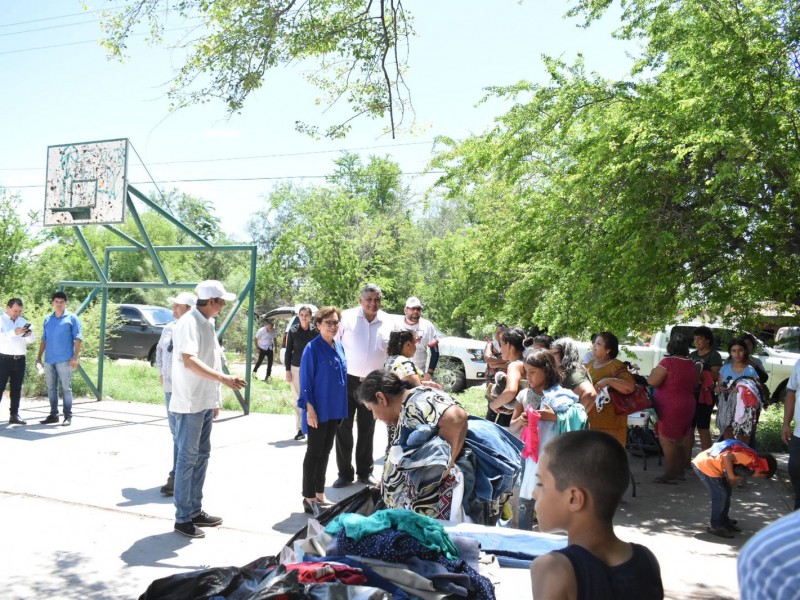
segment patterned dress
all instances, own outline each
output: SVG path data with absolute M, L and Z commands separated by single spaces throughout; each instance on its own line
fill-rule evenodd
M 455 474 L 450 473 L 445 476 L 451 457 L 449 444 L 437 435 L 439 422 L 443 414 L 450 408 L 459 404 L 444 392 L 425 387 L 416 387 L 404 400 L 398 422 L 391 440 L 391 448 L 385 464 L 382 482 L 382 496 L 387 508 L 403 508 L 435 518 L 449 518 L 453 489 L 457 483 Z

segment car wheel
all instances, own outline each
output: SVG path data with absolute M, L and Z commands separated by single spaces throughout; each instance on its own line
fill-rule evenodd
M 156 346 L 154 346 L 150 351 L 148 355 L 148 360 L 151 366 L 155 366 L 156 362 Z
M 462 364 L 458 359 L 446 357 L 439 360 L 433 377 L 434 381 L 440 384 L 447 393 L 458 393 L 462 391 L 466 388 L 466 376 L 464 368 Z

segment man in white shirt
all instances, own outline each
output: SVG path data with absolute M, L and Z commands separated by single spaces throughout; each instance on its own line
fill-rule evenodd
M 348 418 L 342 421 L 336 432 L 336 452 L 338 477 L 333 484 L 334 489 L 344 487 L 353 482 L 356 475 L 359 482 L 368 485 L 377 484 L 372 475 L 373 467 L 373 441 L 375 421 L 371 411 L 357 402 L 356 393 L 365 376 L 374 370 L 383 368 L 386 358 L 386 340 L 392 324 L 389 315 L 380 309 L 382 298 L 381 288 L 375 284 L 366 284 L 360 292 L 360 306 L 343 311 L 338 333 L 338 338 L 344 349 L 347 362 Z M 355 447 L 355 471 L 352 464 L 354 419 L 358 426 L 358 437 Z
M 22 300 L 18 298 L 12 298 L 8 301 L 6 309 L 1 318 L 0 327 L 0 401 L 9 382 L 10 406 L 9 425 L 24 425 L 28 424 L 19 417 L 19 409 L 23 382 L 25 374 L 27 345 L 33 342 L 35 338 L 31 330 L 31 323 L 21 316 L 23 305 Z
M 169 408 L 175 419 L 175 439 L 178 449 L 174 481 L 174 502 L 176 509 L 175 531 L 192 538 L 201 538 L 206 535 L 198 528 L 219 526 L 223 519 L 207 514 L 202 508 L 203 487 L 211 448 L 210 437 L 213 419 L 217 416 L 221 407 L 221 384 L 234 389 L 241 389 L 246 385 L 246 381 L 222 372 L 222 352 L 216 335 L 214 317 L 218 316 L 228 300 L 233 300 L 237 296 L 226 291 L 220 281 L 208 280 L 196 285 L 197 305 L 178 320 L 173 330 L 172 394 Z
M 784 443 L 788 445 L 789 451 L 788 471 L 795 494 L 794 510 L 800 509 L 800 405 L 797 401 L 797 391 L 800 387 L 800 360 L 798 360 L 787 385 L 784 407 L 784 417 L 781 437 Z M 794 419 L 794 427 L 791 426 Z
M 259 356 L 253 370 L 254 375 L 262 363 L 265 357 L 267 358 L 267 372 L 264 381 L 270 379 L 273 362 L 274 352 L 274 341 L 277 335 L 274 331 L 274 327 L 273 323 L 269 322 L 263 327 L 259 328 L 254 337 L 254 341 L 259 350 Z
M 412 360 L 419 370 L 424 373 L 422 381 L 430 381 L 434 372 L 439 359 L 439 343 L 434 326 L 430 321 L 421 317 L 423 306 L 419 298 L 413 296 L 407 299 L 404 310 L 404 319 L 395 321 L 394 330 L 410 330 L 416 334 L 416 352 Z M 430 349 L 430 361 L 428 361 L 428 353 Z

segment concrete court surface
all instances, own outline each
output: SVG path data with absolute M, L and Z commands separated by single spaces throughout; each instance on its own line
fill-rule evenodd
M 204 509 L 225 519 L 223 526 L 207 530 L 205 539 L 191 540 L 173 532 L 174 508 L 171 499 L 158 494 L 169 469 L 171 442 L 163 406 L 115 401 L 76 400 L 72 427 L 38 424 L 50 411 L 46 399 L 23 400 L 21 414 L 28 426 L 0 425 L 0 511 L 5 525 L 0 536 L 0 573 L 4 585 L 0 598 L 66 598 L 101 599 L 138 597 L 154 579 L 189 570 L 214 566 L 243 565 L 258 557 L 278 553 L 287 540 L 307 522 L 302 510 L 300 488 L 304 443 L 291 440 L 295 432 L 292 416 L 223 412 L 213 428 L 211 459 L 205 487 Z M 783 482 L 753 480 L 748 491 L 735 494 L 731 513 L 746 531 L 730 542 L 704 533 L 710 502 L 704 489 L 691 472 L 681 486 L 651 484 L 658 471 L 656 460 L 650 458 L 646 472 L 641 459 L 633 458 L 632 467 L 638 484 L 636 499 L 629 492 L 617 520 L 619 537 L 648 545 L 660 560 L 667 598 L 738 598 L 735 557 L 748 536 L 790 510 L 788 493 Z M 502 569 L 497 598 L 529 598 L 530 587 L 527 570 Z M 376 453 L 385 446 L 385 428 L 378 423 L 375 436 Z M 328 489 L 330 499 L 340 499 L 359 488 L 353 486 L 344 490 Z M 327 482 L 335 480 L 336 470 L 332 453 Z

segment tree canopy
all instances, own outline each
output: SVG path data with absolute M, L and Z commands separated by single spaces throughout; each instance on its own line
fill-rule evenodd
M 627 79 L 610 82 L 586 70 L 580 57 L 573 65 L 545 56 L 551 82 L 543 86 L 524 82 L 490 92 L 515 103 L 490 132 L 459 143 L 442 139 L 447 148 L 435 162 L 448 171 L 438 185 L 453 197 L 466 197 L 476 212 L 477 222 L 464 232 L 471 250 L 454 272 L 475 271 L 470 254 L 485 257 L 483 305 L 491 315 L 522 318 L 555 331 L 576 333 L 608 327 L 624 333 L 674 321 L 679 311 L 720 315 L 746 322 L 764 299 L 786 309 L 800 300 L 798 208 L 799 145 L 798 128 L 798 12 L 789 4 L 775 1 L 623 0 L 623 23 L 616 35 L 641 41 L 642 53 Z M 581 0 L 572 11 L 592 22 L 612 3 L 608 0 Z
M 362 115 L 389 120 L 387 129 L 393 134 L 403 122 L 407 111 L 412 111 L 409 93 L 403 78 L 407 55 L 407 40 L 413 33 L 410 17 L 400 0 L 262 0 L 255 2 L 248 0 L 184 0 L 165 7 L 162 0 L 126 0 L 121 8 L 107 13 L 102 25 L 107 35 L 104 44 L 112 58 L 124 59 L 128 39 L 143 22 L 149 27 L 150 43 L 163 43 L 166 21 L 175 16 L 183 23 L 184 31 L 177 45 L 188 52 L 184 62 L 177 70 L 168 94 L 175 108 L 207 102 L 211 98 L 221 99 L 232 113 L 240 111 L 249 95 L 263 86 L 267 70 L 304 60 L 313 61 L 315 69 L 307 78 L 322 91 L 321 102 L 329 106 L 343 100 L 350 105 L 354 114 L 344 121 L 331 124 L 321 133 L 330 138 L 341 138 L 349 131 L 351 119 Z M 319 126 L 297 122 L 298 129 L 315 135 L 320 134 Z

